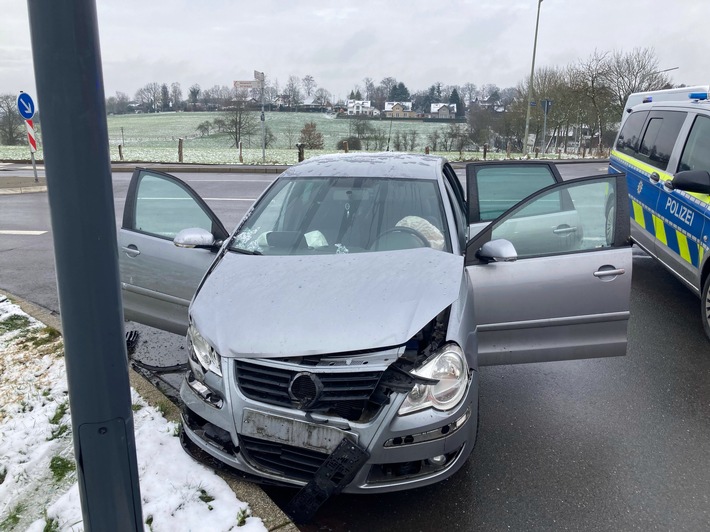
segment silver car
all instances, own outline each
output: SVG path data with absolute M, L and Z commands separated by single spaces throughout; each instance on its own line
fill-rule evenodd
M 445 479 L 462 466 L 474 447 L 478 427 L 479 366 L 625 355 L 632 265 L 625 176 L 607 175 L 563 181 L 551 162 L 475 163 L 467 167 L 467 195 L 450 164 L 438 157 L 385 153 L 315 157 L 288 169 L 267 188 L 231 235 L 192 188 L 171 175 L 137 168 L 130 185 L 119 241 L 125 318 L 188 336 L 190 368 L 182 384 L 184 444 L 195 453 L 210 456 L 255 479 L 300 487 L 326 475 L 336 492 L 375 493 L 419 487 Z M 607 220 L 606 200 L 618 198 L 612 220 Z

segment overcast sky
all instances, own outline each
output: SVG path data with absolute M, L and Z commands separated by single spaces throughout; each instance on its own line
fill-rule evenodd
M 254 69 L 264 71 L 270 81 L 278 80 L 282 89 L 290 75 L 312 75 L 318 85 L 343 98 L 367 76 L 377 81 L 391 75 L 414 92 L 439 81 L 444 84 L 493 83 L 501 87 L 513 86 L 530 75 L 537 0 L 463 0 L 456 2 L 429 0 L 362 0 L 350 3 L 321 0 L 266 0 L 252 1 L 214 0 L 98 0 L 98 14 L 106 96 L 122 91 L 133 97 L 137 89 L 150 82 L 181 82 L 185 98 L 188 87 L 197 82 L 204 88 L 252 79 Z M 654 47 L 661 69 L 679 67 L 670 73 L 673 83 L 710 84 L 710 53 L 705 21 L 708 13 L 705 2 L 698 0 L 543 0 L 541 9 L 536 66 L 561 66 L 586 58 L 595 50 L 630 50 L 635 47 Z M 35 92 L 27 4 L 17 0 L 0 0 L 0 93 Z

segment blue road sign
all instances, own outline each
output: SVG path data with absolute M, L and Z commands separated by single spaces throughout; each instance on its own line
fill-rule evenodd
M 31 120 L 35 113 L 35 106 L 33 101 L 30 95 L 23 92 L 18 95 L 17 104 L 18 110 L 21 116 L 26 120 Z

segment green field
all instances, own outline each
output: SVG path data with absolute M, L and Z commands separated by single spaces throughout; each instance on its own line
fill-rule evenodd
M 107 118 L 110 148 L 112 161 L 119 161 L 118 145 L 122 143 L 124 160 L 134 162 L 178 162 L 178 138 L 184 138 L 184 162 L 204 164 L 238 164 L 238 150 L 232 146 L 233 142 L 227 134 L 221 133 L 200 136 L 196 126 L 205 121 L 212 121 L 222 115 L 218 112 L 181 112 L 149 114 L 113 115 Z M 337 152 L 336 145 L 338 141 L 351 135 L 354 121 L 347 119 L 330 119 L 319 113 L 266 112 L 266 123 L 276 137 L 274 145 L 266 150 L 265 163 L 270 164 L 292 164 L 297 162 L 297 152 L 294 146 L 305 123 L 313 121 L 324 138 L 324 150 L 306 150 L 306 158 L 317 154 Z M 442 135 L 449 125 L 445 123 L 426 123 L 414 120 L 371 120 L 371 124 L 393 140 L 397 134 L 409 134 L 415 129 L 418 136 L 413 152 L 424 152 L 428 135 L 438 129 Z M 262 164 L 260 128 L 257 134 L 243 141 L 243 164 Z M 19 146 L 0 146 L 0 160 L 27 160 L 29 156 L 27 145 Z M 461 158 L 458 152 L 436 152 L 453 161 Z M 469 160 L 482 157 L 482 152 L 464 152 L 463 159 Z M 43 159 L 41 148 L 36 154 L 38 161 Z M 491 158 L 502 157 L 503 154 L 491 154 Z M 390 149 L 396 149 L 392 140 Z M 41 146 L 41 130 L 39 136 Z

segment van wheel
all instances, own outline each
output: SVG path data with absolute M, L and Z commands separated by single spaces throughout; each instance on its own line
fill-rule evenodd
M 704 282 L 703 287 L 701 298 L 701 313 L 703 325 L 704 330 L 707 337 L 710 341 L 710 274 Z
M 615 196 L 611 195 L 608 199 L 606 204 L 605 213 L 605 236 L 607 245 L 609 246 L 613 245 L 614 241 L 616 210 L 616 203 Z

